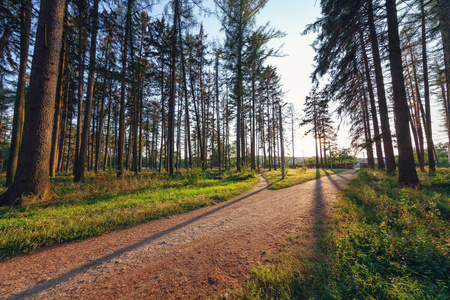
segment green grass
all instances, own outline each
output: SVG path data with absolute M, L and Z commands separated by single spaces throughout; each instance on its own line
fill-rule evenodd
M 380 171 L 366 169 L 358 172 L 355 179 L 345 192 L 334 214 L 328 221 L 318 222 L 310 230 L 306 229 L 298 236 L 286 241 L 284 250 L 274 258 L 274 263 L 262 265 L 255 269 L 251 278 L 243 289 L 235 292 L 233 298 L 242 299 L 450 299 L 450 228 L 449 224 L 450 192 L 450 171 L 442 169 L 431 175 L 420 173 L 421 187 L 415 189 L 398 187 L 397 178 L 389 176 Z M 315 237 L 315 243 L 309 245 L 303 241 Z
M 30 252 L 40 247 L 73 240 L 99 235 L 108 231 L 126 227 L 151 220 L 165 217 L 226 200 L 249 189 L 258 182 L 258 178 L 251 172 L 236 173 L 231 171 L 213 171 L 205 173 L 198 171 L 192 171 L 188 174 L 179 173 L 172 179 L 166 174 L 161 174 L 145 172 L 138 176 L 126 175 L 124 179 L 117 180 L 114 173 L 102 173 L 96 177 L 93 173 L 88 174 L 85 183 L 79 184 L 72 183 L 72 175 L 61 175 L 51 180 L 55 191 L 60 196 L 46 203 L 36 203 L 29 201 L 18 207 L 0 207 L 0 261 L 22 253 Z
M 331 174 L 335 174 L 344 171 L 344 169 L 332 169 L 334 170 L 326 169 L 308 169 L 304 168 L 298 168 L 292 169 L 286 168 L 285 175 L 285 179 L 282 179 L 281 173 L 281 169 L 274 171 L 269 171 L 264 173 L 264 176 L 267 180 L 269 185 L 268 189 L 272 190 L 276 190 L 289 187 L 309 181 L 318 178 L 322 176 L 328 176 Z

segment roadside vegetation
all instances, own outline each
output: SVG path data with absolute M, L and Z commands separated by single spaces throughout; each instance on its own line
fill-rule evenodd
M 52 185 L 58 197 L 43 203 L 34 201 L 32 197 L 26 198 L 21 206 L 0 208 L 0 261 L 21 253 L 30 252 L 40 247 L 73 240 L 99 235 L 111 230 L 127 227 L 151 220 L 169 216 L 229 199 L 249 189 L 256 184 L 259 180 L 253 171 L 206 171 L 195 170 L 188 173 L 177 173 L 173 178 L 166 173 L 144 172 L 135 177 L 132 172 L 126 173 L 123 179 L 117 179 L 115 172 L 98 174 L 86 173 L 85 183 L 74 183 L 71 174 L 61 174 L 52 179 Z M 1 178 L 4 184 L 5 177 Z
M 422 185 L 418 188 L 399 188 L 396 176 L 389 176 L 379 170 L 365 169 L 358 172 L 355 179 L 346 191 L 330 220 L 316 223 L 313 229 L 302 232 L 297 236 L 288 239 L 279 255 L 273 258 L 274 262 L 256 268 L 246 287 L 235 294 L 233 298 L 244 299 L 441 299 L 450 299 L 450 225 L 450 170 L 440 169 L 430 175 L 423 173 L 419 174 Z M 316 240 L 312 246 L 304 241 L 312 238 Z
M 280 170 L 267 171 L 262 175 L 267 179 L 268 185 L 268 189 L 273 190 L 277 190 L 289 187 L 309 181 L 318 178 L 322 176 L 327 176 L 338 173 L 344 171 L 344 169 L 332 169 L 334 170 L 326 169 L 308 169 L 305 167 L 294 168 L 296 169 L 285 168 L 285 179 L 282 179 L 281 172 Z

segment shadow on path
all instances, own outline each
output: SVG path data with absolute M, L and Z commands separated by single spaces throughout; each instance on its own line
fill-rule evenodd
M 319 247 L 320 240 L 324 238 L 325 233 L 323 229 L 324 220 L 326 216 L 326 212 L 324 200 L 324 195 L 322 187 L 322 183 L 325 178 L 329 178 L 329 176 L 325 176 L 317 179 L 315 185 L 313 201 L 314 201 L 313 206 L 313 211 L 312 213 L 314 217 L 313 226 L 312 230 L 316 245 L 316 252 L 320 250 Z
M 169 234 L 175 231 L 213 214 L 223 209 L 233 205 L 239 202 L 255 195 L 267 189 L 267 185 L 265 185 L 254 192 L 247 195 L 231 201 L 221 206 L 170 228 L 148 237 L 138 242 L 125 247 L 98 259 L 90 262 L 64 274 L 39 284 L 24 291 L 14 295 L 6 299 L 22 299 L 36 295 L 45 290 L 53 287 L 65 282 L 102 264 L 133 250 L 150 243 L 159 238 Z M 263 182 L 261 180 L 259 184 Z
M 334 174 L 334 175 L 339 177 L 346 181 L 339 183 L 331 176 L 323 177 L 329 180 L 338 190 L 342 190 L 346 184 L 352 180 L 353 179 L 344 176 L 340 173 L 336 173 L 338 174 Z

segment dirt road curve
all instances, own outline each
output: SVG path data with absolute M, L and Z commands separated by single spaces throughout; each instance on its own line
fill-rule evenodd
M 99 237 L 46 248 L 29 255 L 20 256 L 0 263 L 0 299 L 125 299 L 200 299 L 220 295 L 227 289 L 242 285 L 251 273 L 252 267 L 265 260 L 268 255 L 276 250 L 278 244 L 289 234 L 293 234 L 320 221 L 336 199 L 338 189 L 345 187 L 354 175 L 352 170 L 278 191 L 267 190 L 263 180 L 251 190 L 226 202 L 168 218 L 151 222 L 127 229 L 111 232 Z

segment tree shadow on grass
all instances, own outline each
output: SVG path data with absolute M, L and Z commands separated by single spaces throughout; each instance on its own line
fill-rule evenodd
M 327 175 L 316 179 L 313 198 L 313 206 L 311 213 L 314 217 L 311 232 L 314 242 L 312 249 L 312 256 L 308 272 L 313 276 L 306 276 L 306 282 L 301 282 L 297 287 L 296 294 L 296 298 L 315 298 L 314 296 L 329 298 L 334 298 L 326 290 L 325 285 L 327 285 L 329 274 L 332 270 L 327 268 L 336 263 L 329 249 L 329 236 L 330 228 L 328 223 L 329 217 L 327 214 L 327 205 L 326 200 L 328 196 L 324 190 L 323 185 L 329 182 L 339 190 L 345 186 L 350 179 L 341 175 L 344 180 L 337 180 L 331 176 L 324 170 Z M 318 169 L 315 173 L 321 175 Z

